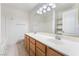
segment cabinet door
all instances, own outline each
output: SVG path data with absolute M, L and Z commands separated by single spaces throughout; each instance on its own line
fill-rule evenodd
M 35 52 L 33 52 L 30 48 L 30 56 L 35 56 Z
M 36 56 L 45 56 L 45 53 L 41 51 L 37 46 L 36 48 Z
M 30 49 L 30 44 L 29 37 L 27 35 L 26 44 L 26 49 L 29 55 L 30 50 L 29 47 Z
M 45 47 L 47 47 L 43 44 L 37 41 L 36 42 L 36 56 L 45 56 L 46 54 L 45 55 L 46 51 L 45 53 Z
M 78 20 L 78 14 L 77 16 L 78 11 L 75 9 L 70 9 L 72 10 L 65 11 L 63 14 L 63 23 L 62 21 L 63 25 L 63 28 L 62 26 L 64 34 L 75 34 L 76 32 L 76 24 L 77 24 L 76 20 Z
M 35 56 L 35 40 L 31 38 L 30 39 L 30 56 Z
M 34 39 L 30 37 L 30 42 L 33 44 L 35 44 L 35 39 Z
M 26 50 L 26 36 L 25 34 L 24 41 L 24 46 Z
M 60 53 L 48 47 L 47 48 L 47 56 L 62 56 Z
M 45 54 L 45 47 L 47 47 L 43 44 L 37 41 L 36 42 L 36 48 L 37 46 L 40 50 L 41 48 L 41 52 L 42 50 Z

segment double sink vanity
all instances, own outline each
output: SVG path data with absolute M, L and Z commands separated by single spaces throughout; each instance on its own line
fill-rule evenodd
M 70 37 L 62 35 L 58 35 L 46 33 L 26 33 L 24 39 L 24 45 L 26 50 L 30 57 L 31 56 L 79 56 L 79 38 L 74 37 Z

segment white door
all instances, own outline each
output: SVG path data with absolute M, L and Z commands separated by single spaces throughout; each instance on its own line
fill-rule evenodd
M 26 24 L 22 22 L 23 20 L 18 19 L 14 19 L 10 17 L 8 17 L 6 23 L 6 29 L 7 33 L 8 41 L 9 44 L 13 44 L 22 39 L 23 39 L 24 35 L 26 31 Z
M 19 40 L 24 38 L 25 30 L 26 32 L 25 28 L 25 24 L 16 24 L 16 31 L 17 39 Z
M 77 14 L 76 16 L 76 10 L 74 9 L 67 11 L 63 13 L 63 29 L 64 33 L 69 34 L 75 34 L 76 32 L 76 21 L 77 17 L 76 19 Z

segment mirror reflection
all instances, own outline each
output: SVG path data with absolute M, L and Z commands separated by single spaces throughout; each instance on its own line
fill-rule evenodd
M 78 8 L 79 4 L 75 3 L 51 3 L 53 4 L 47 3 L 40 3 L 42 4 L 38 4 L 36 7 L 35 9 L 34 7 L 34 11 L 32 15 L 31 14 L 32 18 L 32 21 L 35 21 L 34 23 L 32 22 L 33 26 L 34 25 L 32 29 L 35 29 L 31 31 L 38 32 L 45 32 L 61 35 L 62 35 L 77 36 L 78 38 L 79 34 L 79 18 L 78 20 L 79 16 L 78 18 L 79 14 L 78 16 L 79 10 L 79 6 Z

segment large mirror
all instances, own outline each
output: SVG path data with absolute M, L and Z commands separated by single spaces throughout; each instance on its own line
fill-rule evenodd
M 56 3 L 52 4 L 46 3 L 40 3 L 42 4 L 38 4 L 36 7 L 38 6 L 38 8 L 34 8 L 34 12 L 33 10 L 31 17 L 32 20 L 29 21 L 31 21 L 31 25 L 29 26 L 33 26 L 31 28 L 32 30 L 30 31 L 35 32 L 44 32 L 56 34 L 61 35 L 67 35 L 72 36 L 79 37 L 79 13 L 78 15 L 79 11 L 79 6 L 78 8 L 79 4 L 75 3 Z M 41 11 L 43 12 L 40 12 Z

